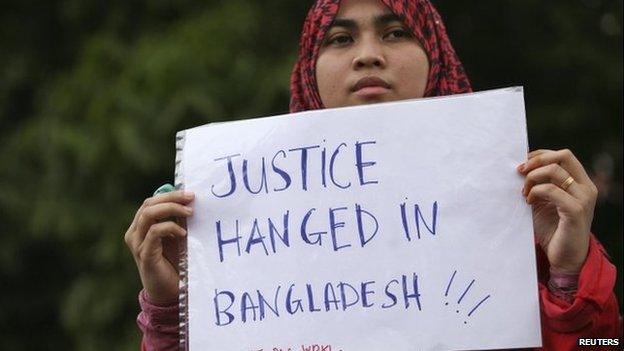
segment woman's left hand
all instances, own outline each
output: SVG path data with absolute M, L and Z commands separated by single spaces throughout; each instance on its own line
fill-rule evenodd
M 569 149 L 556 151 L 550 150 L 536 150 L 528 154 L 528 161 L 517 167 L 518 171 L 526 176 L 524 188 L 522 192 L 528 203 L 532 205 L 533 213 L 534 232 L 552 267 L 561 272 L 574 274 L 580 272 L 587 255 L 589 244 L 590 231 L 597 195 L 597 189 L 581 164 Z

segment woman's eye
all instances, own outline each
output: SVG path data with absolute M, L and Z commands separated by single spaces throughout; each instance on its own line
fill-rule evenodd
M 391 39 L 400 39 L 408 37 L 410 37 L 410 34 L 404 29 L 397 29 L 390 31 L 386 36 L 386 38 Z
M 342 35 L 338 35 L 331 37 L 327 44 L 330 45 L 344 45 L 350 43 L 352 40 L 351 36 L 344 34 Z

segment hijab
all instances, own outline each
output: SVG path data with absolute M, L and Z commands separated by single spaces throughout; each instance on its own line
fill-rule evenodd
M 470 83 L 460 61 L 455 52 L 447 35 L 445 27 L 439 13 L 428 0 L 379 0 L 403 21 L 423 47 L 428 56 L 430 67 L 424 97 L 449 95 L 472 92 Z M 304 24 L 299 46 L 299 55 L 291 75 L 290 92 L 291 90 L 290 112 L 297 112 L 324 108 L 319 93 L 316 80 L 316 64 L 319 52 L 325 36 L 340 8 L 340 0 L 317 0 L 309 11 Z

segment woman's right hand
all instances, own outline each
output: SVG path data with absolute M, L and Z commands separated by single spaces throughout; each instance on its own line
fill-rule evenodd
M 186 236 L 185 219 L 192 215 L 193 209 L 188 205 L 194 200 L 194 194 L 182 191 L 173 191 L 146 199 L 135 215 L 134 219 L 126 233 L 124 239 L 132 254 L 136 263 L 143 286 L 152 302 L 159 304 L 167 304 L 178 300 L 179 291 L 178 250 L 178 240 Z M 176 223 L 175 218 L 183 219 Z

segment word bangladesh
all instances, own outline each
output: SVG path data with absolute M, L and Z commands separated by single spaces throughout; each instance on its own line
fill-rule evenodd
M 357 246 L 363 248 L 371 242 L 380 231 L 380 222 L 371 211 L 364 209 L 362 205 L 356 203 L 352 206 L 337 206 L 322 210 L 312 208 L 296 216 L 288 209 L 279 217 L 253 218 L 245 221 L 237 219 L 229 221 L 216 220 L 215 225 L 216 237 L 220 262 L 224 263 L 226 254 L 230 256 L 234 254 L 239 257 L 244 255 L 248 255 L 257 250 L 266 256 L 274 254 L 291 247 L 293 240 L 299 240 L 306 245 L 315 246 L 328 246 L 335 252 Z M 404 201 L 398 207 L 397 221 L 402 222 L 403 234 L 408 242 L 415 238 L 420 239 L 423 231 L 435 236 L 438 220 L 438 203 L 434 202 L 431 207 L 431 213 L 427 212 L 427 216 L 423 215 L 423 208 L 417 204 L 409 206 Z
M 328 312 L 343 312 L 353 308 L 368 309 L 372 308 L 387 309 L 393 308 L 414 309 L 422 312 L 422 307 L 418 285 L 418 275 L 414 273 L 410 275 L 403 275 L 384 283 L 380 284 L 373 280 L 355 283 L 340 282 L 336 283 L 328 282 L 319 286 L 309 284 L 299 285 L 295 284 L 285 285 L 277 285 L 275 289 L 269 292 L 257 290 L 238 295 L 231 291 L 223 290 L 216 290 L 213 298 L 215 315 L 214 323 L 218 326 L 226 326 L 236 322 L 259 322 L 269 318 L 278 318 L 303 313 Z

